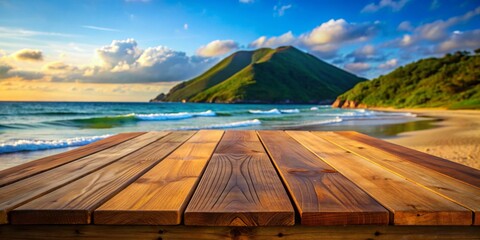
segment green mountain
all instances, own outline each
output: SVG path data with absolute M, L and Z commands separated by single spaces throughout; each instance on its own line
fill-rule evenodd
M 338 97 L 333 106 L 350 108 L 361 107 L 384 107 L 407 108 L 421 108 L 423 107 L 459 109 L 476 109 L 480 108 L 480 56 L 476 50 L 477 55 L 472 55 L 468 52 L 457 52 L 453 54 L 448 54 L 441 58 L 433 58 L 423 59 L 399 68 L 385 76 L 381 76 L 373 80 L 359 83 L 354 88 Z
M 320 60 L 313 56 L 290 46 L 274 49 L 264 48 L 253 51 L 239 51 L 226 58 L 204 73 L 197 77 L 174 86 L 167 94 L 161 94 L 151 101 L 181 102 L 179 101 L 196 102 L 237 103 L 304 103 L 333 102 L 338 95 L 353 87 L 355 84 L 365 80 Z

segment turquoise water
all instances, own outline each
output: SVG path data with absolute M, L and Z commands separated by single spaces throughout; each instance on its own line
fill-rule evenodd
M 147 103 L 51 102 L 0 102 L 0 161 L 14 161 L 7 158 L 20 160 L 40 156 L 38 152 L 43 152 L 48 149 L 57 149 L 61 151 L 74 147 L 84 145 L 120 132 L 161 130 L 231 129 L 312 129 L 321 126 L 347 129 L 351 126 L 365 125 L 374 122 L 405 122 L 414 119 L 415 115 L 407 113 L 392 113 L 363 110 L 355 110 L 333 109 L 329 106 L 311 105 L 286 105 L 240 104 Z

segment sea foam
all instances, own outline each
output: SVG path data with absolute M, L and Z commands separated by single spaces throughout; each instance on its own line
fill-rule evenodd
M 274 108 L 274 109 L 264 111 L 262 110 L 250 110 L 248 111 L 252 114 L 259 114 L 274 115 L 281 114 L 281 113 L 278 109 Z
M 87 137 L 79 137 L 63 139 L 55 140 L 39 140 L 25 139 L 11 140 L 1 143 L 0 144 L 0 154 L 5 153 L 10 153 L 24 151 L 33 151 L 60 148 L 79 146 L 85 145 L 102 139 L 112 135 L 106 135 Z
M 216 113 L 210 110 L 202 112 L 189 112 L 169 113 L 165 113 L 143 114 L 138 114 L 132 113 L 125 116 L 133 116 L 137 119 L 140 120 L 149 121 L 170 120 L 175 120 L 191 118 L 196 117 L 207 117 L 216 116 Z
M 298 109 L 284 109 L 279 111 L 282 113 L 290 114 L 295 113 L 300 113 L 300 110 Z
M 198 127 L 185 127 L 179 129 L 181 130 L 190 130 L 209 129 L 220 129 L 233 128 L 246 127 L 250 126 L 261 125 L 261 121 L 257 119 L 253 119 L 253 120 L 240 121 L 227 123 L 221 124 L 215 124 Z

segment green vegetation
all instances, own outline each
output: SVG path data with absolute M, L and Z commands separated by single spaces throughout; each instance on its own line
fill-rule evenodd
M 238 103 L 242 102 L 259 103 L 305 103 L 332 102 L 340 94 L 351 88 L 357 83 L 365 80 L 322 61 L 311 55 L 290 46 L 274 49 L 264 48 L 253 51 L 239 51 L 226 58 L 209 70 L 196 78 L 179 84 L 172 88 L 168 94 L 161 95 L 152 101 L 167 101 L 178 102 L 184 100 L 191 102 L 215 102 Z
M 423 59 L 399 68 L 388 74 L 369 81 L 359 83 L 354 88 L 338 97 L 336 106 L 342 106 L 342 102 L 353 102 L 357 105 L 362 104 L 371 107 L 421 108 L 428 107 L 436 108 L 437 107 L 455 109 L 480 109 L 480 54 L 473 55 L 469 52 L 464 51 L 446 55 L 442 58 L 433 58 Z

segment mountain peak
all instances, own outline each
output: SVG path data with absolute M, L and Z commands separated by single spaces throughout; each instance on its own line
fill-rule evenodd
M 353 87 L 356 83 L 365 80 L 325 62 L 292 46 L 282 46 L 275 49 L 267 48 L 262 48 L 251 51 L 239 51 L 225 58 L 216 65 L 201 75 L 191 80 L 179 84 L 172 88 L 168 94 L 158 101 L 216 102 L 233 103 L 332 103 L 338 95 Z

